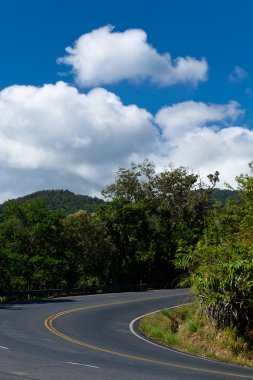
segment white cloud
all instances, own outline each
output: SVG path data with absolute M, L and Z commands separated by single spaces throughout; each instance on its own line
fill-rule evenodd
M 86 94 L 81 94 L 74 88 L 69 86 L 62 81 L 54 85 L 45 85 L 40 88 L 32 86 L 13 86 L 0 91 L 0 164 L 1 192 L 6 193 L 14 187 L 14 191 L 27 192 L 41 188 L 68 188 L 78 192 L 93 193 L 98 192 L 112 177 L 119 165 L 127 165 L 133 156 L 142 157 L 151 149 L 157 133 L 156 129 L 152 123 L 152 115 L 145 110 L 134 105 L 124 106 L 117 96 L 101 88 L 94 89 Z
M 63 82 L 59 82 L 54 85 L 49 84 L 42 87 L 26 86 L 12 86 L 0 91 L 0 201 L 7 198 L 29 193 L 33 191 L 50 188 L 63 188 L 79 193 L 98 195 L 101 189 L 111 182 L 118 167 L 128 167 L 131 161 L 140 162 L 145 158 L 153 159 L 160 169 L 172 162 L 176 165 L 183 165 L 200 172 L 204 176 L 216 170 L 220 170 L 222 182 L 233 182 L 235 176 L 247 170 L 247 163 L 253 159 L 253 131 L 237 124 L 243 112 L 239 104 L 233 101 L 223 105 L 189 101 L 162 108 L 155 116 L 135 105 L 125 106 L 116 95 L 101 88 L 96 88 L 86 94 L 80 93 L 74 88 Z M 159 135 L 157 125 L 161 131 Z
M 238 83 L 243 81 L 248 75 L 247 71 L 242 67 L 238 66 L 235 66 L 232 72 L 230 73 L 228 78 L 230 82 L 234 83 Z
M 180 57 L 172 60 L 169 53 L 164 54 L 160 54 L 151 45 L 147 43 L 147 36 L 144 30 L 138 29 L 129 29 L 123 32 L 113 32 L 113 27 L 108 25 L 83 35 L 76 40 L 73 47 L 66 47 L 67 56 L 58 59 L 58 63 L 60 63 L 72 66 L 78 85 L 86 87 L 114 83 L 124 80 L 138 81 L 147 79 L 158 85 L 166 86 L 175 84 L 188 82 L 195 85 L 200 81 L 205 81 L 207 78 L 208 65 L 205 59 L 198 59 L 191 57 Z
M 164 137 L 174 139 L 180 138 L 188 133 L 191 133 L 198 128 L 219 122 L 225 123 L 236 120 L 243 112 L 237 102 L 232 101 L 226 105 L 206 104 L 202 102 L 188 101 L 166 107 L 165 107 L 158 112 L 156 116 L 156 121 L 162 128 Z
M 160 151 L 154 155 L 154 160 L 156 160 L 161 168 L 171 162 L 176 165 L 183 165 L 201 173 L 203 177 L 216 170 L 220 171 L 221 185 L 222 187 L 225 181 L 235 185 L 235 176 L 243 172 L 246 172 L 248 168 L 247 163 L 253 160 L 253 131 L 245 127 L 239 127 L 234 125 L 238 118 L 243 115 L 243 111 L 240 107 L 238 103 L 233 101 L 225 105 L 209 104 L 198 102 L 189 101 L 166 107 L 159 111 L 156 116 L 156 121 L 160 126 L 162 131 L 163 141 Z

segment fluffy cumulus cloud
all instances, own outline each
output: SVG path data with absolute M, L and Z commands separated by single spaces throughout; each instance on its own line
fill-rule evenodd
M 47 84 L 42 87 L 26 86 L 13 86 L 0 91 L 0 163 L 1 199 L 44 188 L 67 188 L 74 191 L 89 194 L 95 194 L 112 179 L 114 171 L 121 165 L 126 165 L 132 160 L 143 159 L 148 151 L 152 150 L 153 144 L 157 137 L 157 132 L 152 121 L 152 115 L 145 110 L 133 105 L 125 106 L 117 96 L 101 88 L 96 88 L 85 94 L 81 94 L 74 88 L 60 81 L 54 85 Z
M 208 126 L 212 126 L 213 123 L 218 123 L 222 122 L 224 125 L 236 120 L 243 112 L 237 102 L 232 101 L 226 105 L 206 104 L 202 102 L 187 101 L 164 108 L 157 113 L 156 118 L 157 123 L 162 127 L 164 137 L 175 140 L 184 136 L 202 127 Z
M 235 125 L 243 112 L 238 103 L 233 101 L 225 105 L 209 104 L 198 102 L 189 101 L 163 108 L 156 114 L 156 122 L 160 125 L 163 139 L 160 152 L 154 156 L 154 160 L 158 161 L 161 167 L 165 165 L 169 162 L 173 162 L 176 165 L 182 165 L 194 169 L 204 176 L 216 170 L 220 171 L 221 175 L 221 187 L 225 181 L 235 185 L 234 179 L 236 175 L 246 171 L 248 162 L 252 161 L 253 143 L 253 131 L 245 127 Z
M 205 59 L 198 59 L 191 57 L 179 57 L 173 60 L 169 53 L 164 54 L 160 54 L 151 45 L 147 43 L 147 36 L 144 30 L 138 29 L 130 29 L 123 32 L 114 32 L 112 26 L 108 25 L 83 35 L 76 41 L 73 47 L 66 47 L 67 56 L 58 59 L 58 63 L 64 64 L 72 66 L 76 78 L 76 82 L 81 86 L 86 87 L 114 83 L 124 80 L 139 81 L 147 79 L 158 85 L 165 86 L 188 82 L 194 85 L 207 79 L 208 66 Z
M 42 87 L 28 86 L 12 86 L 0 91 L 0 177 L 1 181 L 0 202 L 10 198 L 42 189 L 59 188 L 69 189 L 75 192 L 94 195 L 99 195 L 100 190 L 113 180 L 115 171 L 121 166 L 128 167 L 131 161 L 140 162 L 145 158 L 153 160 L 161 170 L 170 164 L 186 166 L 204 176 L 216 170 L 221 171 L 221 180 L 232 184 L 235 176 L 247 170 L 247 163 L 252 161 L 253 143 L 253 131 L 244 126 L 240 126 L 240 118 L 244 112 L 235 100 L 225 104 L 208 104 L 200 102 L 188 101 L 164 107 L 154 116 L 144 109 L 139 108 L 135 105 L 124 105 L 116 95 L 101 88 L 96 88 L 85 94 L 63 82 L 59 82 L 54 85 L 49 84 Z

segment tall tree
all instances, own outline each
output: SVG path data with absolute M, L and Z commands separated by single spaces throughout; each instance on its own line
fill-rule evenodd
M 81 287 L 91 283 L 93 281 L 102 284 L 109 281 L 109 263 L 110 259 L 111 245 L 104 227 L 99 218 L 95 213 L 89 213 L 83 210 L 82 210 L 69 216 L 62 221 L 63 228 L 62 237 L 64 244 L 66 255 L 66 280 L 69 287 Z
M 181 267 L 188 268 L 190 276 L 189 281 L 194 291 L 201 301 L 202 311 L 212 318 L 219 327 L 223 327 L 230 326 L 236 328 L 239 333 L 246 333 L 253 328 L 253 219 L 253 178 L 252 174 L 243 174 L 237 177 L 238 189 L 238 200 L 234 201 L 228 200 L 225 205 L 221 204 L 217 205 L 209 213 L 208 219 L 203 238 L 198 242 L 197 246 L 189 250 L 182 248 L 178 256 L 177 264 Z M 250 167 L 252 171 L 252 163 Z
M 106 188 L 102 193 L 110 201 L 105 213 L 101 216 L 105 223 L 112 240 L 118 256 L 115 260 L 120 268 L 121 278 L 131 277 L 136 282 L 140 277 L 144 277 L 146 281 L 165 282 L 172 282 L 177 274 L 172 263 L 179 241 L 183 240 L 185 244 L 198 239 L 204 225 L 204 218 L 211 200 L 209 188 L 203 186 L 197 175 L 182 167 L 176 168 L 171 167 L 157 174 L 153 163 L 146 160 L 141 164 L 137 165 L 133 164 L 129 169 L 120 168 L 117 173 L 115 182 Z
M 60 238 L 60 217 L 59 213 L 48 210 L 43 202 L 39 200 L 35 200 L 26 202 L 20 205 L 13 201 L 8 202 L 5 208 L 0 225 L 0 246 L 1 258 L 5 264 L 2 270 L 6 279 L 4 289 L 29 289 L 49 287 L 55 287 L 64 285 L 61 274 L 62 255 Z

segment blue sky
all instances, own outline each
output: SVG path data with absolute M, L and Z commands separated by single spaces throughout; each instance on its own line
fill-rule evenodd
M 30 107 L 30 103 L 25 103 L 26 95 L 22 95 L 22 114 L 17 105 L 17 88 L 11 92 L 11 104 L 4 98 L 4 107 L 10 107 L 5 114 L 12 113 L 12 120 L 0 113 L 1 142 L 10 148 L 0 159 L 0 167 L 2 199 L 45 188 L 69 188 L 75 192 L 96 194 L 112 179 L 112 174 L 119 165 L 129 165 L 131 159 L 142 159 L 147 156 L 161 167 L 171 162 L 188 166 L 206 175 L 211 170 L 220 170 L 225 180 L 231 181 L 251 159 L 253 115 L 252 105 L 253 99 L 253 56 L 252 51 L 253 25 L 252 21 L 253 1 L 219 0 L 185 0 L 127 1 L 37 0 L 1 0 L 0 5 L 1 75 L 0 88 L 2 92 L 14 85 L 20 86 L 26 92 L 29 85 L 36 89 L 61 81 L 81 94 L 86 94 L 95 89 L 102 88 L 107 92 L 96 94 L 92 101 L 101 104 L 101 96 L 108 100 L 109 93 L 114 94 L 124 107 L 134 103 L 138 110 L 145 109 L 150 116 L 139 115 L 131 124 L 122 124 L 122 132 L 126 146 L 116 138 L 120 132 L 107 123 L 87 127 L 87 112 L 82 108 L 83 115 L 81 120 L 73 120 L 73 133 L 78 139 L 78 152 L 73 150 L 70 140 L 61 141 L 61 135 L 66 133 L 67 126 L 58 125 L 55 118 L 39 126 L 37 132 L 38 119 L 47 109 L 30 108 L 29 115 L 24 111 Z M 104 33 L 108 36 L 118 33 L 120 39 L 124 32 L 133 29 L 140 29 L 147 34 L 146 48 L 153 46 L 160 58 L 168 52 L 175 67 L 177 57 L 193 57 L 194 65 L 204 59 L 208 69 L 193 79 L 165 80 L 159 77 L 159 65 L 150 58 L 147 69 L 141 75 L 141 66 L 145 67 L 148 57 L 144 54 L 138 58 L 139 70 L 137 74 L 122 69 L 119 77 L 105 84 L 106 71 L 101 82 L 95 82 L 96 72 L 92 80 L 81 83 L 74 66 L 56 63 L 57 59 L 67 55 L 65 48 L 73 45 L 80 37 L 109 24 L 115 26 L 113 30 Z M 104 47 L 107 61 L 98 65 L 98 76 L 106 65 L 117 71 L 112 63 L 119 58 L 109 43 Z M 58 157 L 53 156 L 54 146 L 42 137 L 48 133 L 58 150 L 57 140 L 62 142 Z M 188 112 L 193 109 L 198 115 L 189 121 L 187 132 L 179 132 L 188 121 Z M 121 152 L 125 151 L 125 157 L 112 147 L 111 152 L 103 152 L 102 146 L 109 146 L 111 140 L 114 147 L 120 146 Z M 90 44 L 88 49 L 76 52 L 84 63 L 91 49 Z M 156 140 L 149 124 L 156 130 L 162 130 L 160 141 L 150 142 Z M 92 151 L 101 150 L 101 156 L 94 157 L 87 149 L 88 145 Z M 58 102 L 55 106 L 59 115 L 66 106 Z M 55 162 L 65 160 L 69 166 L 68 171 Z M 223 152 L 216 142 L 222 140 L 228 149 Z M 94 140 L 103 134 L 100 144 L 92 146 Z M 13 127 L 14 119 L 21 120 L 19 129 Z M 99 168 L 99 160 L 108 162 L 106 166 Z M 41 152 L 41 157 L 33 157 L 36 150 Z M 97 58 L 91 57 L 90 64 L 95 65 Z M 52 155 L 47 165 L 40 163 Z M 147 142 L 145 149 L 141 146 L 142 140 Z M 100 169 L 104 176 L 94 175 L 94 171 L 100 173 Z M 205 147 L 209 138 L 212 143 L 209 147 Z M 178 112 L 184 116 L 178 121 Z M 132 135 L 126 134 L 125 130 L 131 130 Z M 171 123 L 179 128 L 175 132 Z M 135 51 L 129 51 L 129 55 L 135 55 Z M 48 99 L 52 95 L 42 94 Z M 158 113 L 168 107 L 163 114 Z M 129 112 L 126 107 L 121 112 Z M 14 154 L 20 157 L 15 161 Z M 20 184 L 21 176 L 25 182 Z
M 57 74 L 62 69 L 56 65 L 56 58 L 63 55 L 65 47 L 70 45 L 81 35 L 99 27 L 109 24 L 114 25 L 117 31 L 122 31 L 132 28 L 142 28 L 148 33 L 148 41 L 161 53 L 169 51 L 173 57 L 183 56 L 206 57 L 210 67 L 209 80 L 196 89 L 190 86 L 165 88 L 160 91 L 149 86 L 134 86 L 123 84 L 109 88 L 117 92 L 127 102 L 133 102 L 156 110 L 167 102 L 189 99 L 216 102 L 225 102 L 232 98 L 249 108 L 253 98 L 245 93 L 247 88 L 253 87 L 253 82 L 250 73 L 253 66 L 252 41 L 253 33 L 253 25 L 252 21 L 253 9 L 253 1 L 223 0 L 213 0 L 209 1 L 187 0 L 128 1 L 124 2 L 114 1 L 65 0 L 59 1 L 35 0 L 2 0 L 0 5 L 1 65 L 1 88 L 14 84 L 28 84 L 41 85 L 45 83 L 52 83 L 60 79 Z M 243 83 L 231 84 L 227 78 L 235 66 L 243 67 L 249 74 L 248 78 Z M 71 76 L 67 78 L 71 83 Z

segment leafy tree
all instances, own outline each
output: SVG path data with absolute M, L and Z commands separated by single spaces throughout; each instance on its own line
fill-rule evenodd
M 69 216 L 62 222 L 63 226 L 62 239 L 64 243 L 66 255 L 66 280 L 69 287 L 79 286 L 84 286 L 89 283 L 91 278 L 97 279 L 97 283 L 103 283 L 108 281 L 108 261 L 110 254 L 111 246 L 102 223 L 96 214 L 82 210 Z
M 110 279 L 115 283 L 135 283 L 141 280 L 148 280 L 151 271 L 154 258 L 154 253 L 152 249 L 152 235 L 147 217 L 146 211 L 142 204 L 129 202 L 125 199 L 115 198 L 112 202 L 105 207 L 101 208 L 99 212 L 99 216 L 105 228 L 111 247 L 107 258 L 108 268 L 110 275 Z
M 184 240 L 184 245 L 198 239 L 204 226 L 204 218 L 211 200 L 210 190 L 202 185 L 198 176 L 181 167 L 177 168 L 170 167 L 157 175 L 154 164 L 146 160 L 142 164 L 138 165 L 133 164 L 129 169 L 120 168 L 117 173 L 115 182 L 106 188 L 102 193 L 107 199 L 111 200 L 101 216 L 115 248 L 114 251 L 116 267 L 121 279 L 131 278 L 134 282 L 143 277 L 146 281 L 165 282 L 172 282 L 178 276 L 172 263 L 179 241 Z M 215 183 L 218 178 L 218 172 L 211 178 Z
M 238 201 L 227 201 L 225 205 L 217 205 L 209 214 L 208 222 L 204 232 L 204 236 L 194 248 L 187 250 L 183 246 L 178 253 L 177 260 L 177 265 L 182 268 L 188 268 L 190 275 L 190 283 L 201 301 L 203 311 L 213 319 L 219 327 L 224 327 L 228 326 L 235 327 L 239 333 L 247 333 L 253 326 L 253 215 L 253 179 L 252 174 L 243 174 L 237 177 L 238 189 L 239 196 Z M 250 167 L 252 171 L 251 163 Z
M 4 274 L 5 282 L 2 289 L 29 289 L 60 286 L 64 284 L 61 277 L 61 268 L 62 260 L 61 245 L 59 237 L 60 228 L 60 217 L 59 213 L 48 210 L 43 202 L 39 200 L 25 202 L 19 206 L 14 200 L 7 203 L 3 216 L 3 220 L 0 224 L 0 249 L 3 265 L 1 269 Z

